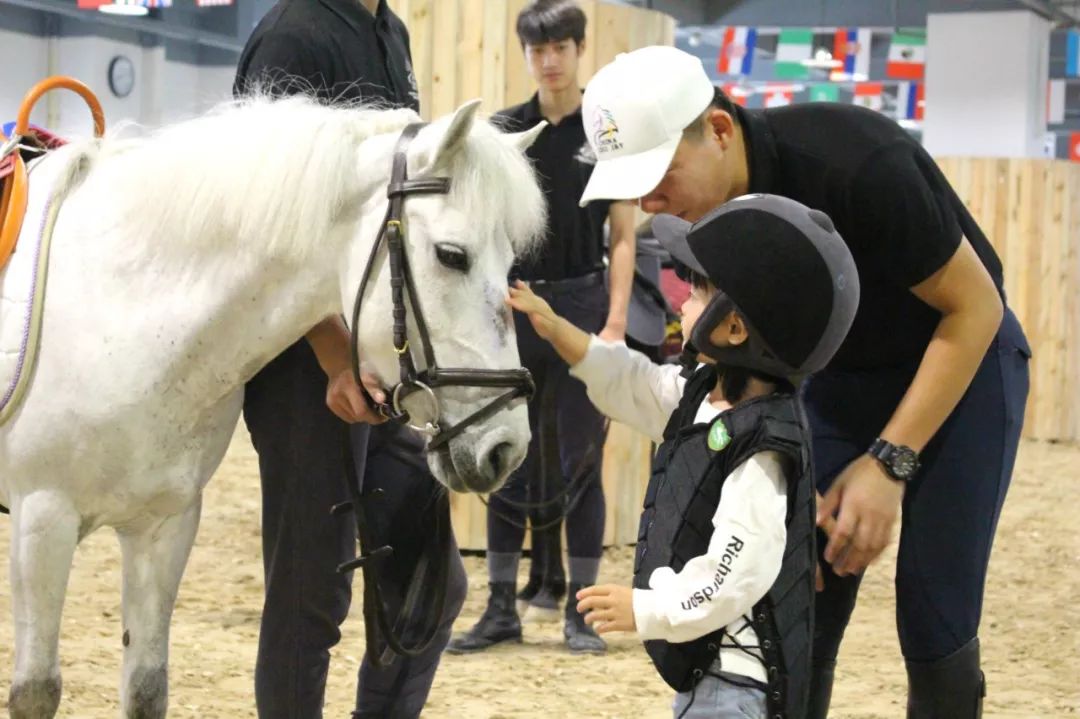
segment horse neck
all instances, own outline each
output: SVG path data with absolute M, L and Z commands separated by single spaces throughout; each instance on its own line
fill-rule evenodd
M 343 314 L 341 286 L 342 271 L 348 256 L 366 257 L 370 249 L 370 242 L 357 240 L 354 228 L 338 228 L 326 237 L 313 239 L 319 249 L 308 254 L 308 261 L 302 262 L 270 252 L 260 256 L 242 272 L 218 327 L 208 328 L 226 338 L 231 338 L 228 343 L 238 355 L 222 357 L 221 372 L 233 367 L 241 379 L 247 379 L 325 318 Z
M 265 251 L 250 250 L 239 256 L 227 247 L 207 251 L 178 274 L 162 262 L 143 274 L 148 284 L 135 282 L 116 299 L 119 307 L 143 306 L 142 324 L 134 329 L 130 338 L 161 336 L 163 326 L 170 340 L 168 348 L 159 345 L 147 359 L 154 366 L 143 374 L 155 385 L 175 386 L 196 405 L 209 406 L 225 398 L 323 319 L 342 312 L 339 271 L 352 232 L 341 228 L 328 236 L 309 238 L 318 249 L 301 261 L 287 253 L 271 249 L 285 245 L 265 237 Z M 247 248 L 258 248 L 258 242 L 246 243 Z

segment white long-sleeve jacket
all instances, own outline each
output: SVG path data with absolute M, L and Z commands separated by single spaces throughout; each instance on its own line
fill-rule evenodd
M 649 578 L 649 590 L 634 589 L 633 609 L 640 638 L 685 642 L 725 627 L 736 643 L 752 650 L 749 654 L 725 643 L 718 653 L 722 670 L 765 682 L 756 633 L 747 618 L 754 604 L 765 595 L 779 574 L 786 540 L 786 486 L 778 454 L 770 451 L 757 453 L 741 464 L 726 478 L 712 523 L 714 528 L 707 552 L 688 561 L 679 573 L 667 567 L 656 569 Z M 586 385 L 589 398 L 606 416 L 630 426 L 660 443 L 667 421 L 677 407 L 686 384 L 677 365 L 654 365 L 648 358 L 620 343 L 611 343 L 592 336 L 586 357 L 569 371 Z M 720 413 L 706 399 L 697 411 L 695 422 L 709 422 Z

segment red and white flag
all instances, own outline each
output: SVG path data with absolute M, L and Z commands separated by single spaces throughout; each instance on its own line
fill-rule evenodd
M 793 101 L 793 91 L 790 85 L 785 84 L 777 87 L 766 87 L 764 93 L 764 107 L 767 108 L 781 107 L 791 105 Z
M 723 91 L 733 103 L 746 107 L 747 103 L 747 99 L 752 91 L 739 86 L 733 83 L 729 83 L 722 86 Z
M 877 111 L 881 111 L 883 104 L 883 100 L 882 95 L 883 87 L 881 83 L 859 83 L 855 85 L 853 104 L 868 108 Z
M 1070 134 L 1069 145 L 1069 158 L 1075 162 L 1080 162 L 1080 132 L 1073 132 Z

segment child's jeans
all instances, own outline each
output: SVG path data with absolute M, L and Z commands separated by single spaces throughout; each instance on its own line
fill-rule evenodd
M 701 679 L 693 692 L 683 692 L 676 694 L 673 704 L 673 716 L 677 719 L 766 719 L 766 702 L 764 690 L 739 685 L 748 683 L 746 677 L 721 672 L 719 676 L 707 674 Z

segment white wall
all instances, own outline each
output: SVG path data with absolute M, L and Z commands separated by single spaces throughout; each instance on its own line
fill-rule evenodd
M 999 157 L 1038 157 L 1042 155 L 1045 130 L 1045 100 L 1050 27 L 1049 22 L 1027 10 L 1011 12 L 929 14 L 927 26 L 926 113 L 923 136 L 924 145 L 932 155 Z
M 25 81 L 31 78 L 40 79 L 46 77 L 47 42 L 41 38 L 0 29 L 0 68 L 3 68 L 4 78 L 0 83 L 0 125 L 15 120 L 23 96 L 33 83 Z M 31 118 L 32 123 L 44 126 L 46 119 L 46 107 L 43 102 L 36 106 Z
M 23 96 L 32 85 L 51 74 L 67 74 L 86 83 L 100 99 L 109 127 L 121 121 L 133 121 L 151 128 L 201 113 L 217 102 L 229 98 L 234 71 L 233 67 L 199 66 L 166 60 L 164 47 L 148 48 L 94 36 L 47 38 L 0 30 L 0 67 L 4 68 L 4 77 L 0 87 L 0 123 L 14 119 Z M 35 107 L 32 121 L 62 135 L 81 136 L 91 132 L 91 118 L 81 99 L 72 93 L 58 92 L 44 97 Z M 108 65 L 116 55 L 128 56 L 135 68 L 135 84 L 131 94 L 119 99 L 108 88 Z

